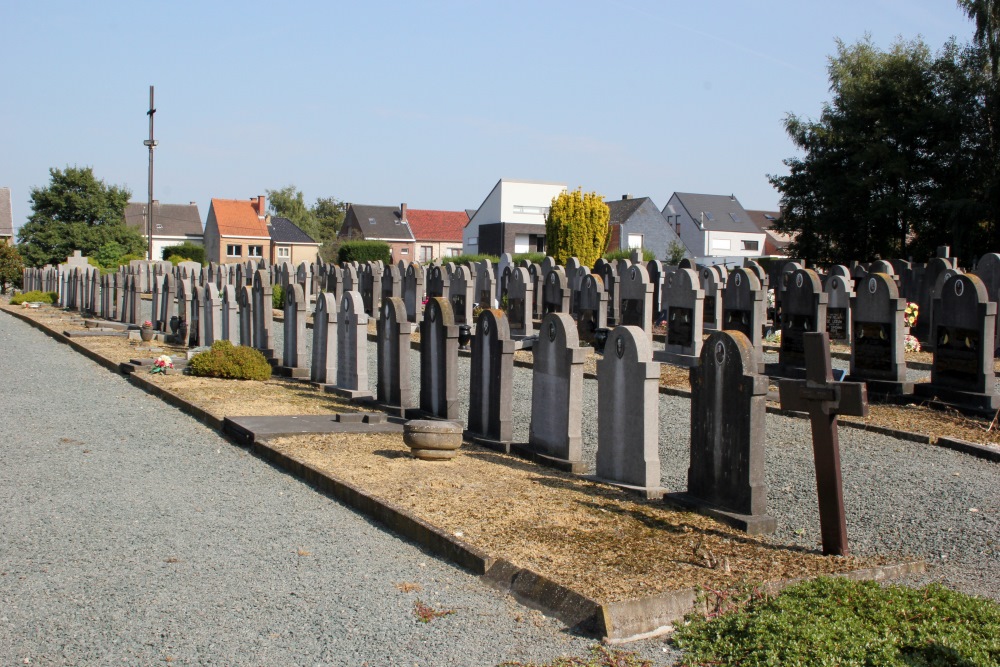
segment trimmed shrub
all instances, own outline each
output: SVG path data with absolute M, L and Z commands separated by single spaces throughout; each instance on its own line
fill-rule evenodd
M 390 245 L 382 241 L 348 241 L 341 244 L 338 250 L 338 262 L 342 264 L 355 261 L 360 262 L 376 261 L 379 260 L 387 264 L 392 261 Z
M 187 366 L 191 375 L 214 378 L 264 381 L 271 377 L 272 369 L 270 364 L 261 352 L 253 348 L 245 346 L 234 346 L 228 339 L 214 342 L 210 350 L 197 354 L 191 358 Z
M 280 285 L 274 285 L 272 289 L 272 306 L 273 310 L 284 310 L 285 294 L 284 288 Z
M 458 265 L 466 263 L 472 264 L 476 264 L 487 258 L 495 265 L 499 262 L 499 257 L 494 255 L 484 254 L 463 254 L 461 255 L 439 258 L 444 265 L 445 263 L 452 262 Z
M 537 252 L 531 252 L 529 253 L 520 253 L 512 255 L 512 261 L 516 266 L 521 260 L 526 260 L 531 263 L 536 263 L 540 264 L 546 257 L 545 253 Z
M 161 259 L 169 261 L 176 266 L 177 263 L 173 260 L 173 257 L 180 257 L 180 261 L 194 261 L 204 265 L 206 264 L 205 253 L 205 248 L 190 242 L 186 242 L 176 245 L 163 247 Z
M 575 256 L 585 266 L 592 266 L 607 247 L 609 227 L 610 210 L 603 200 L 603 196 L 593 192 L 583 193 L 581 189 L 573 191 L 563 191 L 553 199 L 545 222 L 548 253 L 561 265 L 565 265 L 568 259 Z
M 603 255 L 603 258 L 609 261 L 616 261 L 622 259 L 631 259 L 632 249 L 622 249 L 619 250 L 608 252 Z M 645 248 L 641 249 L 643 261 L 647 262 L 657 258 L 656 257 L 654 252 Z
M 16 295 L 10 300 L 11 305 L 19 305 L 26 302 L 37 302 L 49 304 L 53 304 L 57 302 L 59 295 L 55 292 L 46 292 L 35 290 Z

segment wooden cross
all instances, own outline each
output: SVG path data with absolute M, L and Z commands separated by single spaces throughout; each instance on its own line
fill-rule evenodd
M 806 380 L 780 379 L 779 392 L 781 409 L 809 413 L 811 422 L 823 550 L 824 555 L 836 555 L 845 556 L 849 555 L 840 461 L 837 415 L 868 416 L 867 387 L 864 383 L 833 382 L 828 333 L 804 333 L 804 348 L 806 364 Z

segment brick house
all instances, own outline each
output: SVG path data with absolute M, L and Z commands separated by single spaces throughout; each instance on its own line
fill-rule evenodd
M 386 242 L 390 247 L 393 262 L 403 261 L 409 262 L 415 259 L 415 238 L 408 222 L 408 207 L 404 202 L 400 207 L 348 204 L 344 222 L 338 234 L 338 239 L 342 241 L 355 240 L 372 240 Z
M 416 252 L 416 260 L 422 263 L 427 263 L 436 258 L 445 259 L 462 254 L 462 239 L 463 231 L 471 216 L 465 211 L 449 211 L 408 209 L 407 218 L 411 230 L 415 238 Z

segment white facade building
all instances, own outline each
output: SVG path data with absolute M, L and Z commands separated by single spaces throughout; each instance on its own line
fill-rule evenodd
M 711 258 L 731 258 L 735 261 L 747 257 L 758 257 L 764 254 L 766 236 L 753 221 L 734 195 L 712 195 L 674 192 L 661 213 L 667 222 L 676 232 L 696 260 L 706 259 L 708 263 L 716 263 Z
M 464 253 L 499 255 L 505 253 L 545 252 L 545 220 L 553 198 L 566 190 L 566 184 L 545 182 L 501 179 L 478 208 L 465 227 L 462 240 Z

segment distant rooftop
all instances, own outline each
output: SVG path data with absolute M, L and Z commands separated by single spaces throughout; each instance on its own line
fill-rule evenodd
M 154 236 L 203 236 L 203 228 L 197 204 L 193 202 L 189 204 L 164 204 L 154 200 L 153 209 Z M 125 211 L 125 222 L 127 226 L 137 229 L 144 234 L 147 232 L 146 210 L 148 205 L 146 202 L 129 202 Z

